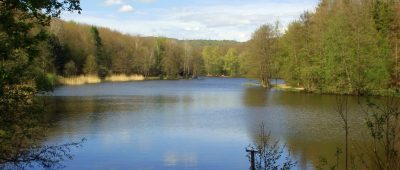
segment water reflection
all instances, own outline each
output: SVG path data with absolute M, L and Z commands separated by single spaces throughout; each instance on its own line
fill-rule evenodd
M 197 166 L 197 157 L 195 153 L 177 153 L 173 151 L 169 151 L 164 154 L 164 165 L 167 167 L 173 167 L 179 165 L 177 164 L 181 164 L 185 167 L 188 168 L 192 168 Z
M 267 105 L 267 94 L 268 90 L 264 88 L 258 87 L 247 87 L 249 88 L 245 88 L 243 96 L 243 102 L 245 106 L 252 107 L 263 107 Z
M 298 161 L 301 169 L 311 168 L 315 166 L 320 155 L 333 155 L 335 148 L 343 143 L 343 134 L 341 129 L 339 117 L 334 111 L 335 96 L 276 91 L 255 87 L 248 87 L 243 85 L 249 80 L 241 79 L 210 78 L 204 80 L 182 81 L 157 81 L 126 83 L 107 83 L 103 84 L 68 87 L 61 87 L 51 96 L 46 97 L 48 105 L 52 106 L 47 118 L 58 125 L 51 130 L 50 141 L 62 141 L 83 136 L 88 138 L 87 146 L 77 153 L 75 160 L 67 163 L 67 169 L 94 169 L 98 168 L 131 169 L 247 169 L 249 165 L 243 149 L 255 139 L 259 129 L 259 124 L 264 122 L 266 129 L 270 130 L 273 136 L 285 143 L 290 151 Z M 363 119 L 355 100 L 351 100 L 350 121 L 354 140 L 360 140 Z
M 319 160 L 320 156 L 333 159 L 337 147 L 343 147 L 344 143 L 344 134 L 342 120 L 335 110 L 337 101 L 341 99 L 334 95 L 321 95 L 304 93 L 276 91 L 272 90 L 264 93 L 258 92 L 254 89 L 246 89 L 243 98 L 244 104 L 249 107 L 261 106 L 261 104 L 257 105 L 250 104 L 251 96 L 260 99 L 265 106 L 260 108 L 251 108 L 247 109 L 248 115 L 245 120 L 247 121 L 247 130 L 250 138 L 255 140 L 259 130 L 257 125 L 264 123 L 267 130 L 271 131 L 272 135 L 287 144 L 289 150 L 298 160 L 298 168 L 303 169 L 309 169 L 314 167 L 319 164 Z M 356 97 L 349 97 L 349 122 L 351 126 L 350 132 L 351 136 L 350 140 L 355 146 L 366 141 L 368 136 L 364 122 L 365 116 L 360 109 L 360 98 Z M 356 150 L 360 148 L 352 148 Z

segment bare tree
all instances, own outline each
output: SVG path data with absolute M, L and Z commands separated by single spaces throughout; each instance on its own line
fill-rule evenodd
M 260 126 L 260 131 L 255 142 L 248 146 L 248 150 L 252 150 L 256 151 L 255 165 L 255 169 L 260 170 L 278 170 L 276 169 L 287 170 L 293 168 L 297 164 L 291 157 L 290 153 L 284 157 L 284 152 L 287 146 L 279 144 L 281 143 L 277 140 L 273 140 L 270 132 L 266 133 L 264 122 Z M 250 155 L 247 155 L 250 161 Z
M 347 170 L 349 166 L 347 165 L 349 164 L 348 149 L 349 127 L 348 108 L 348 97 L 346 96 L 340 96 L 336 98 L 336 103 L 337 103 L 336 107 L 336 111 L 339 115 L 341 119 L 343 122 L 343 128 L 345 132 L 345 169 Z M 340 149 L 338 147 L 336 156 L 337 158 L 337 167 L 339 163 L 338 159 L 338 155 Z
M 400 102 L 398 98 L 392 97 L 388 97 L 383 99 L 383 103 L 376 103 L 369 101 L 367 103 L 367 107 L 363 108 L 363 112 L 365 113 L 366 117 L 366 124 L 368 128 L 370 135 L 372 139 L 372 144 L 370 147 L 363 149 L 365 150 L 360 156 L 361 161 L 366 169 L 379 169 L 383 170 L 400 169 L 400 157 L 399 153 L 400 149 Z

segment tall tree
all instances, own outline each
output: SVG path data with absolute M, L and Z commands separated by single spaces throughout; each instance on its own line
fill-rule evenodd
M 223 61 L 220 47 L 216 46 L 205 46 L 203 49 L 202 54 L 205 66 L 205 70 L 206 70 L 208 76 L 218 76 L 223 74 Z
M 96 49 L 95 54 L 96 54 L 98 69 L 98 73 L 100 77 L 105 77 L 108 73 L 111 67 L 112 63 L 112 62 L 110 58 L 105 51 L 103 45 L 102 40 L 101 38 L 98 30 L 97 27 L 92 26 L 91 28 L 91 32 L 93 36 L 94 42 Z
M 248 68 L 249 72 L 256 76 L 260 80 L 263 87 L 270 87 L 270 80 L 273 74 L 273 65 L 277 56 L 277 44 L 278 46 L 277 28 L 272 25 L 263 25 L 253 33 L 251 40 L 249 42 L 250 55 L 248 59 L 249 61 Z
M 400 3 L 394 3 L 392 7 L 394 11 L 394 14 L 393 21 L 391 24 L 391 35 L 390 33 L 391 40 L 393 68 L 392 73 L 393 78 L 392 83 L 396 88 L 400 88 Z
M 232 48 L 230 48 L 226 54 L 223 59 L 224 61 L 224 67 L 223 67 L 226 72 L 231 76 L 235 76 L 239 75 L 239 69 L 240 67 L 238 54 L 236 49 Z
M 204 61 L 201 54 L 201 49 L 199 48 L 195 48 L 192 53 L 193 57 L 192 68 L 192 76 L 193 78 L 197 78 L 199 76 L 203 74 L 204 68 Z
M 183 46 L 184 53 L 182 57 L 183 77 L 184 76 L 185 78 L 189 78 L 190 75 L 193 70 L 192 71 L 193 55 L 192 48 L 188 43 L 186 40 L 183 45 L 184 47 Z
M 310 52 L 311 50 L 311 38 L 310 34 L 311 30 L 311 25 L 310 21 L 311 15 L 309 12 L 306 12 L 301 15 L 300 20 L 295 21 L 289 24 L 288 29 L 280 40 L 281 47 L 283 53 L 280 59 L 281 74 L 285 80 L 286 83 L 293 86 L 300 86 L 304 87 L 307 91 L 311 91 L 315 90 L 315 83 L 314 81 L 316 77 L 315 74 L 316 63 L 311 56 Z
M 97 75 L 98 71 L 98 68 L 96 58 L 94 55 L 91 55 L 87 56 L 84 67 L 84 73 L 87 75 Z
M 155 52 L 154 50 L 155 56 L 155 62 L 154 69 L 155 75 L 162 77 L 163 77 L 162 73 L 163 67 L 163 62 L 162 62 L 166 52 L 166 38 L 158 38 L 155 42 Z
M 68 152 L 62 146 L 56 147 L 46 147 L 42 145 L 43 141 L 45 128 L 38 118 L 42 112 L 40 105 L 37 101 L 35 95 L 37 92 L 48 89 L 38 89 L 37 82 L 41 81 L 34 70 L 38 68 L 33 64 L 38 55 L 38 44 L 47 38 L 46 30 L 42 27 L 48 26 L 52 17 L 58 17 L 62 11 L 80 11 L 79 0 L 26 0 L 22 1 L 10 0 L 4 0 L 0 2 L 0 99 L 0 166 L 10 164 L 23 166 L 30 165 L 34 162 L 46 168 L 50 168 L 61 161 Z
M 165 56 L 164 56 L 162 61 L 163 69 L 163 74 L 169 79 L 174 79 L 178 78 L 180 71 L 180 64 L 182 53 L 182 48 L 179 46 L 177 42 L 170 40 L 168 41 L 166 41 L 166 51 Z

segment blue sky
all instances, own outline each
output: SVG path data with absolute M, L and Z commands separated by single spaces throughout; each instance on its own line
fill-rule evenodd
M 81 15 L 66 12 L 62 14 L 62 19 L 69 21 L 72 20 L 81 23 L 106 27 L 125 33 L 134 35 L 153 36 L 163 36 L 181 39 L 196 39 L 229 40 L 246 41 L 250 38 L 253 31 L 262 24 L 269 23 L 273 23 L 279 19 L 283 30 L 291 20 L 292 21 L 299 18 L 300 14 L 304 11 L 313 11 L 318 4 L 318 0 L 218 0 L 81 0 L 81 6 L 83 10 Z

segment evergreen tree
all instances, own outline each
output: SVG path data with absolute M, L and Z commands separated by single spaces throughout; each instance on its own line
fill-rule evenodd
M 105 77 L 108 73 L 111 67 L 112 63 L 110 58 L 105 51 L 103 45 L 102 40 L 101 38 L 98 30 L 97 27 L 92 26 L 91 28 L 91 32 L 93 36 L 94 42 L 96 49 L 95 54 L 96 54 L 98 69 L 98 75 L 101 77 Z

